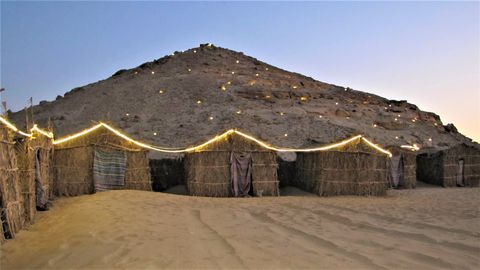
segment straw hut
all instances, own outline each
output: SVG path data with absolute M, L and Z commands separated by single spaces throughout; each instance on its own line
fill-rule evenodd
M 53 183 L 53 177 L 51 168 L 53 149 L 52 139 L 44 134 L 32 130 L 32 136 L 28 138 L 22 138 L 17 140 L 16 149 L 16 153 L 19 170 L 19 176 L 26 223 L 33 223 L 35 214 L 37 210 L 48 210 L 49 201 L 52 197 L 51 186 Z
M 13 131 L 2 123 L 0 123 L 0 235 L 0 242 L 6 239 L 11 239 L 24 226 L 25 220 L 23 202 L 19 180 L 19 172 L 16 159 L 14 135 Z
M 417 176 L 418 180 L 428 183 L 445 187 L 466 186 L 470 187 L 479 186 L 480 178 L 480 146 L 477 144 L 469 144 L 463 143 L 453 147 L 436 151 L 427 151 L 417 156 Z
M 222 197 L 239 196 L 279 196 L 279 182 L 277 176 L 277 164 L 275 152 L 269 150 L 264 148 L 252 141 L 235 133 L 230 133 L 194 152 L 187 153 L 185 156 L 186 186 L 188 194 L 198 196 Z
M 296 170 L 297 171 L 294 185 L 306 191 L 314 193 L 320 196 L 347 195 L 385 195 L 389 183 L 387 179 L 389 158 L 386 154 L 378 152 L 363 141 L 361 137 L 349 143 L 326 151 L 306 152 L 301 152 L 297 153 Z
M 389 183 L 390 187 L 402 189 L 412 189 L 416 187 L 416 152 L 409 150 L 405 150 L 397 146 L 392 146 L 387 149 L 392 153 L 392 157 L 390 158 L 389 167 L 390 172 L 388 175 Z
M 91 194 L 97 191 L 116 189 L 131 189 L 151 191 L 151 183 L 149 163 L 147 155 L 148 151 L 122 138 L 103 126 L 100 126 L 90 132 L 66 141 L 54 144 L 55 152 L 53 166 L 55 187 L 54 185 L 54 193 L 58 196 L 75 196 L 85 194 Z

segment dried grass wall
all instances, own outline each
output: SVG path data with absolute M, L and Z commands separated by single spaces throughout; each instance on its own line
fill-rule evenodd
M 22 228 L 24 227 L 25 221 L 25 217 L 23 203 L 23 199 L 21 193 L 21 189 L 19 181 L 19 172 L 17 164 L 17 160 L 15 150 L 15 143 L 11 130 L 0 124 L 0 234 L 0 242 L 6 239 L 13 238 L 15 234 Z
M 459 160 L 464 160 L 464 185 L 470 187 L 479 186 L 480 178 L 480 149 L 462 144 L 452 148 L 443 151 L 444 156 L 443 157 L 444 174 L 443 177 L 443 186 L 448 187 L 456 186 L 456 182 L 458 171 L 458 164 Z
M 148 152 L 133 144 L 120 138 L 105 128 L 101 128 L 96 131 L 59 145 L 55 145 L 54 167 L 55 193 L 58 196 L 75 196 L 85 194 L 90 194 L 94 193 L 93 172 L 94 148 L 98 147 L 125 151 L 127 155 L 127 160 L 125 176 L 125 189 L 148 190 L 152 190 L 151 186 L 150 169 L 147 154 Z
M 421 181 L 432 184 L 447 187 L 454 187 L 458 184 L 456 182 L 458 171 L 458 166 L 459 160 L 464 160 L 464 185 L 470 187 L 479 186 L 480 178 L 480 149 L 477 147 L 464 144 L 460 144 L 451 148 L 440 151 L 434 152 L 423 153 L 417 156 L 417 178 Z
M 297 158 L 297 173 L 294 184 L 300 188 L 313 193 L 323 196 L 346 195 L 385 195 L 388 185 L 388 156 L 366 151 L 372 151 L 358 143 L 334 150 L 332 151 L 325 151 L 302 153 L 298 153 Z
M 203 148 L 201 152 L 187 153 L 185 158 L 186 183 L 188 194 L 198 196 L 223 197 L 232 196 L 231 185 L 230 162 L 231 151 L 238 152 L 250 153 L 252 157 L 252 181 L 253 191 L 256 196 L 261 191 L 263 196 L 279 196 L 279 183 L 277 175 L 277 167 L 276 154 L 263 148 L 258 145 L 235 134 L 232 134 Z

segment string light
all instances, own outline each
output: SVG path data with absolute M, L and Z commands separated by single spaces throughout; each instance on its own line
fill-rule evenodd
M 293 89 L 297 89 L 297 86 L 295 85 L 292 86 Z
M 54 136 L 53 132 L 48 132 L 43 130 L 39 128 L 37 124 L 34 124 L 33 128 L 30 131 L 32 135 L 35 131 L 49 138 L 53 138 Z
M 394 136 L 396 137 L 394 138 L 398 140 L 400 138 L 398 136 Z
M 240 110 L 236 111 L 236 114 L 241 114 L 242 112 L 243 111 Z
M 400 147 L 405 149 L 409 149 L 413 151 L 418 151 L 420 148 L 415 144 L 411 145 L 401 145 Z
M 227 84 L 230 85 L 231 85 L 231 81 L 228 81 Z
M 395 117 L 394 121 L 398 121 L 397 117 L 396 119 Z
M 428 141 L 431 142 L 432 142 L 432 138 L 429 138 Z
M 272 98 L 270 97 L 272 96 L 268 95 L 264 97 L 267 99 Z
M 319 115 L 319 118 L 323 118 L 323 116 L 321 115 Z
M 153 135 L 156 136 L 157 134 L 157 132 L 154 132 Z
M 259 75 L 259 73 L 256 73 L 255 76 L 258 77 Z
M 283 116 L 284 114 L 284 112 L 280 112 L 280 115 Z
M 117 130 L 104 123 L 100 123 L 90 128 L 58 140 L 54 140 L 53 144 L 57 145 L 85 135 L 96 130 L 101 127 L 104 127 L 111 131 L 118 136 L 140 147 L 161 152 L 174 153 L 180 153 L 196 151 L 204 147 L 229 135 L 234 133 L 252 141 L 267 149 L 280 152 L 307 152 L 324 151 L 343 146 L 360 139 L 362 140 L 375 149 L 390 156 L 391 158 L 391 153 L 366 139 L 362 135 L 358 135 L 340 142 L 320 147 L 303 149 L 283 148 L 278 148 L 270 145 L 251 136 L 234 129 L 230 129 L 222 134 L 218 135 L 202 144 L 199 145 L 181 149 L 170 149 L 157 147 L 136 141 Z
M 201 100 L 197 100 L 197 104 L 201 104 L 203 102 Z
M 129 116 L 129 113 L 124 114 L 127 116 Z
M 335 102 L 335 105 L 339 105 L 339 103 L 337 102 Z
M 376 128 L 377 126 L 377 124 L 373 124 L 373 127 Z
M 164 90 L 159 90 L 159 93 L 162 94 L 164 93 Z
M 151 71 L 152 76 L 154 74 L 156 73 L 153 71 Z
M 221 87 L 221 90 L 226 91 L 226 88 L 223 84 Z
M 307 98 L 303 96 L 301 97 L 300 98 L 301 101 L 306 101 L 307 99 Z
M 236 63 L 239 64 L 241 62 L 238 60 L 236 60 Z
M 22 135 L 26 137 L 32 137 L 32 134 L 24 133 L 26 132 L 21 131 L 17 128 L 11 123 L 7 120 L 0 116 L 0 122 L 4 123 L 6 126 L 17 133 Z
M 209 118 L 209 120 L 213 120 L 214 119 L 211 115 Z
M 233 71 L 230 73 L 233 75 L 236 73 Z
M 188 72 L 191 72 L 191 70 L 192 69 L 188 68 Z
M 286 133 L 285 132 L 284 137 L 288 137 L 288 134 Z

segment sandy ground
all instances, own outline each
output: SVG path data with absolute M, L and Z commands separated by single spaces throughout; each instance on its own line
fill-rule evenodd
M 387 197 L 378 198 L 348 197 L 320 198 L 290 188 L 284 191 L 288 196 L 276 198 L 221 199 L 190 197 L 178 195 L 136 191 L 115 191 L 77 197 L 58 199 L 51 211 L 39 214 L 36 223 L 28 229 L 18 234 L 16 240 L 6 242 L 1 249 L 1 269 L 28 268 L 50 268 L 55 269 L 78 268 L 143 268 L 305 268 L 380 269 L 384 268 L 433 269 L 480 269 L 480 188 L 437 188 L 424 186 L 413 190 L 391 191 Z

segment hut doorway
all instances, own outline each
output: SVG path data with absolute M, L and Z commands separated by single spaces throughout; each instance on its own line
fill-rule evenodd
M 35 152 L 35 191 L 36 209 L 39 211 L 43 211 L 48 210 L 48 196 L 43 187 L 42 170 L 41 166 L 42 162 L 41 148 Z
M 464 185 L 464 160 L 462 159 L 461 158 L 458 162 L 457 168 L 457 172 L 456 181 L 457 186 L 463 187 Z
M 242 197 L 253 196 L 252 181 L 252 158 L 251 154 L 247 153 L 232 152 L 230 160 L 231 166 L 231 174 L 232 194 L 236 197 Z
M 395 156 L 391 158 L 391 165 L 392 165 L 391 169 L 392 179 L 392 183 L 393 187 L 401 187 L 405 185 L 405 170 L 404 159 L 403 155 L 398 155 L 400 156 Z

